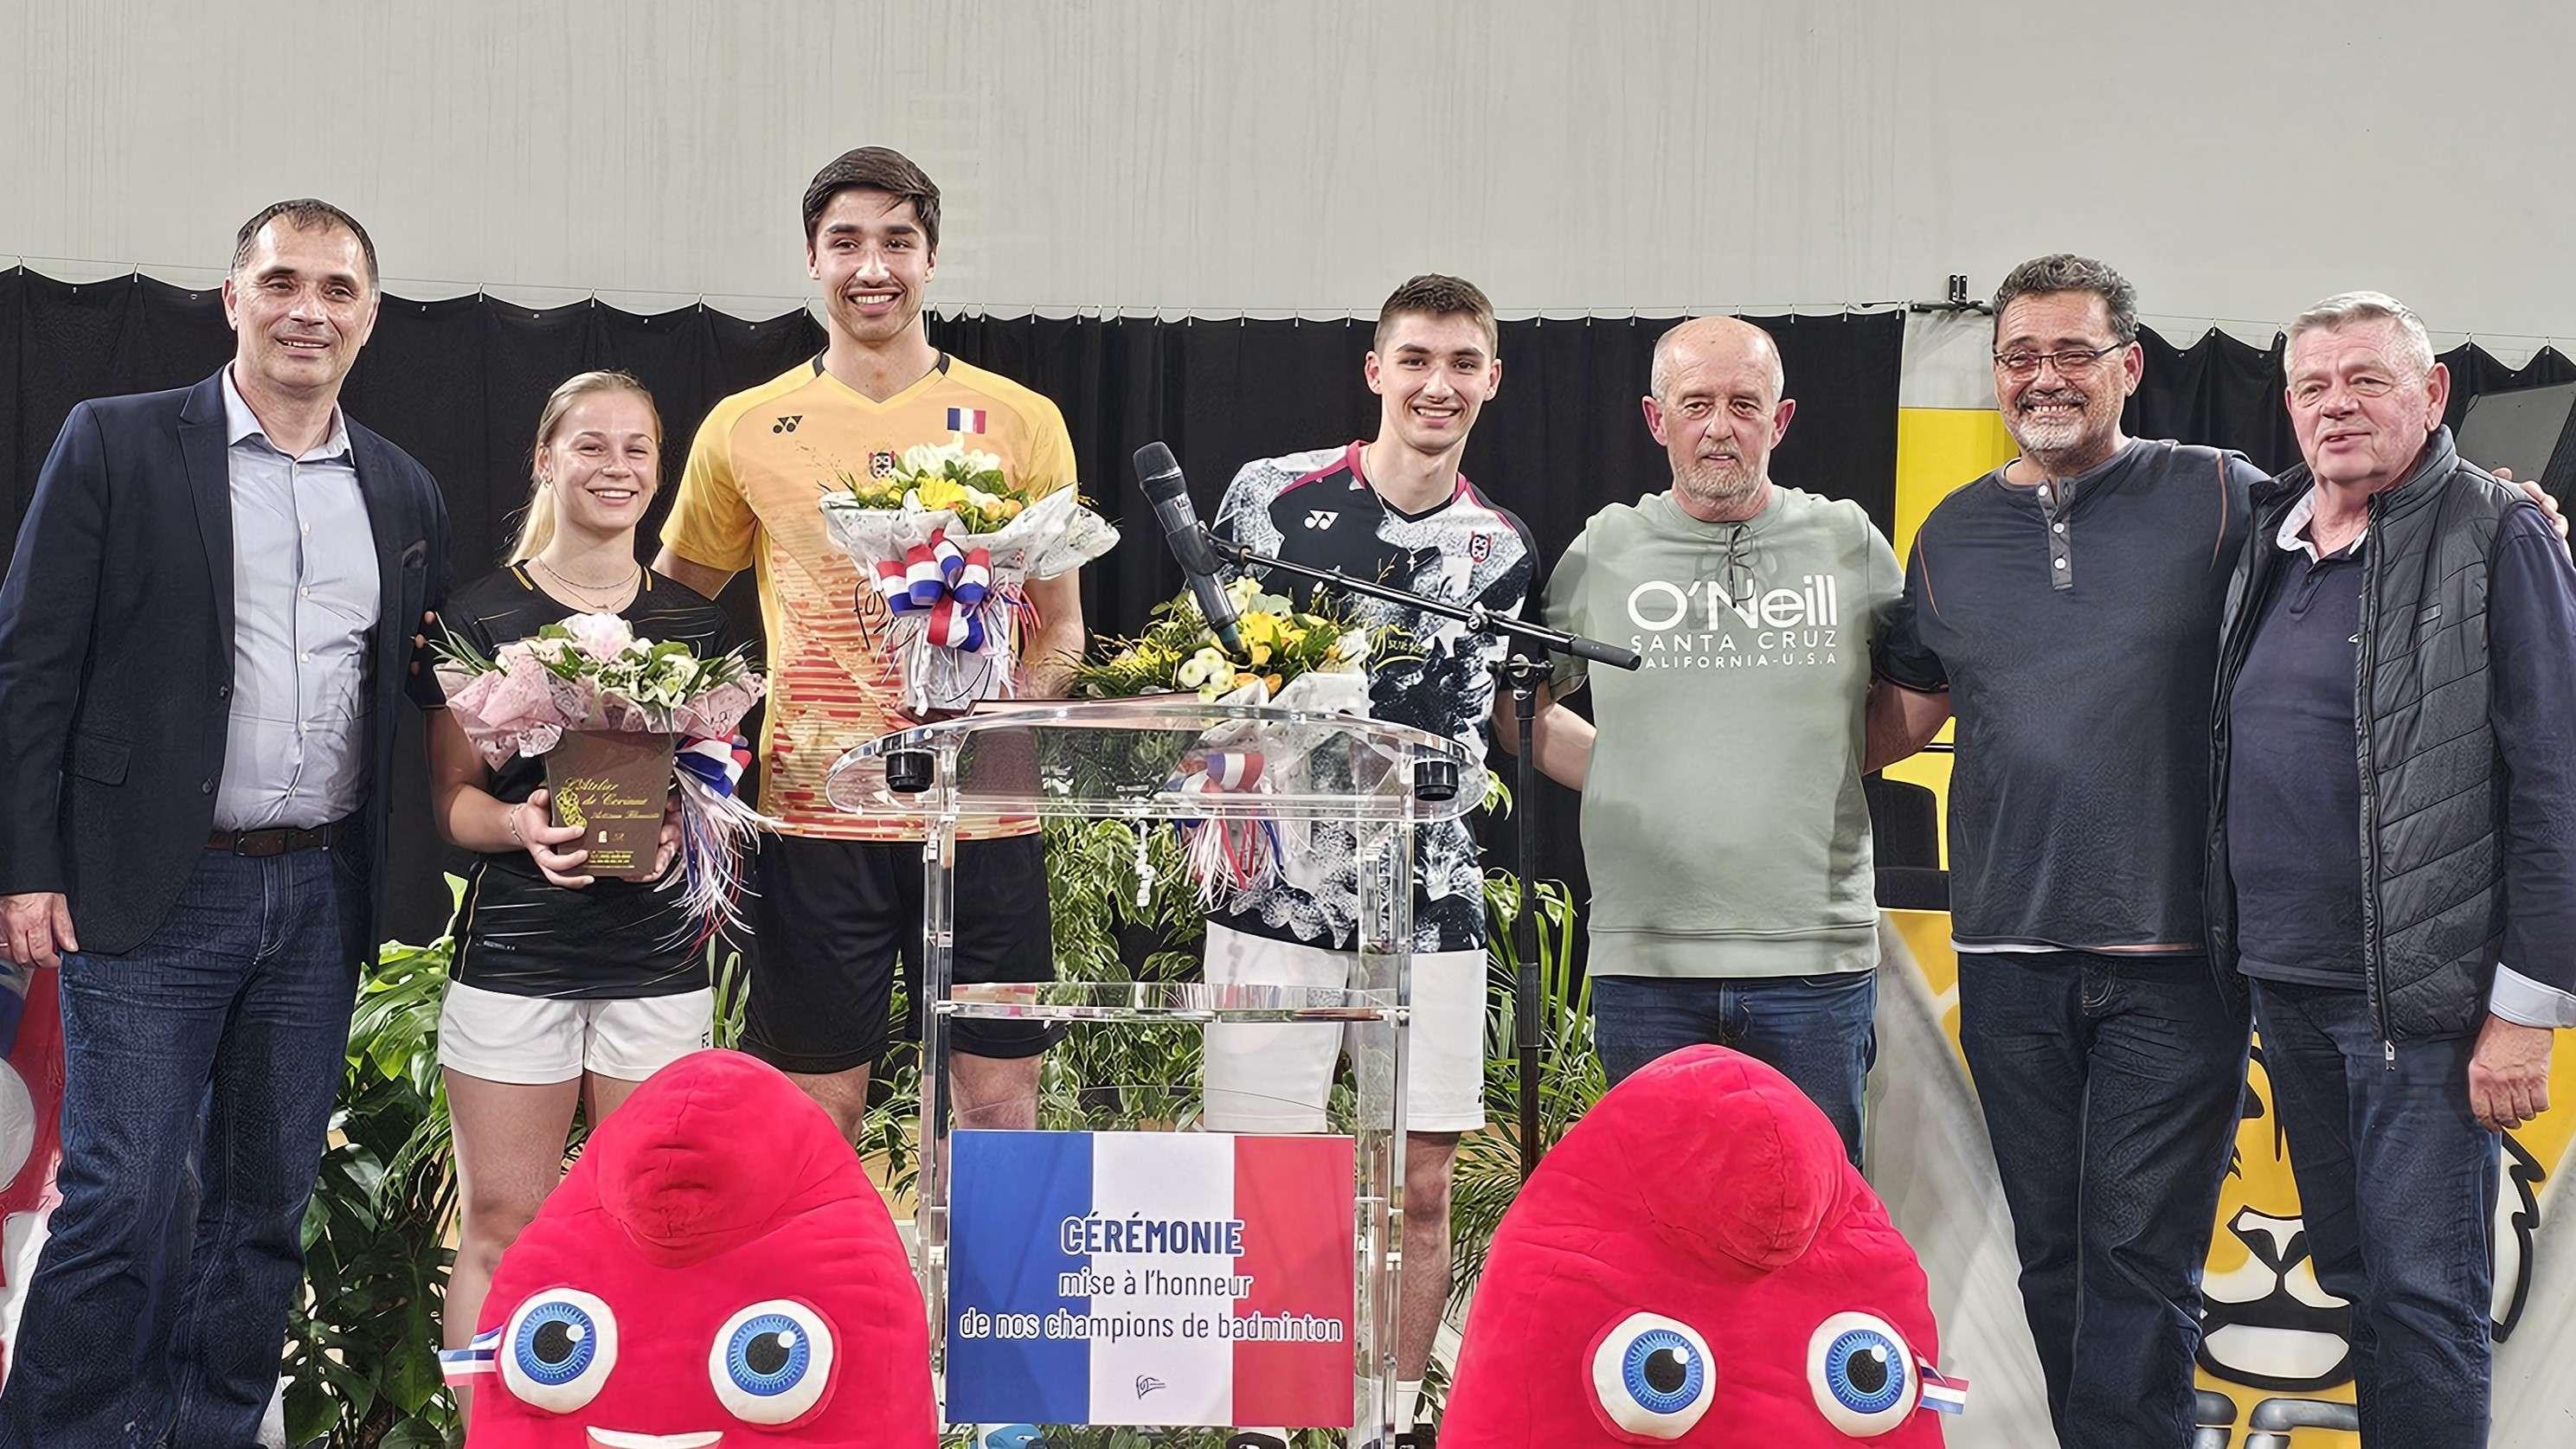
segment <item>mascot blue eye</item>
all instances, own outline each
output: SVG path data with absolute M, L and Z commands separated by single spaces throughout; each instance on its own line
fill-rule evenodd
M 750 1320 L 734 1331 L 727 1344 L 727 1372 L 733 1383 L 747 1393 L 770 1397 L 794 1386 L 804 1378 L 812 1363 L 811 1340 L 801 1331 L 799 1321 L 773 1312 Z
M 551 1302 L 525 1320 L 512 1346 L 521 1372 L 539 1383 L 557 1385 L 574 1381 L 595 1361 L 597 1345 L 594 1319 L 577 1306 Z
M 554 1413 L 568 1413 L 586 1406 L 600 1391 L 615 1366 L 618 1345 L 616 1317 L 603 1300 L 578 1290 L 558 1287 L 532 1296 L 516 1309 L 507 1324 L 498 1354 L 503 1383 L 515 1399 Z
M 768 1300 L 740 1309 L 719 1329 L 709 1355 L 710 1382 L 723 1406 L 746 1423 L 768 1426 L 786 1425 L 810 1413 L 826 1397 L 833 1381 L 834 1341 L 829 1323 L 817 1309 L 793 1300 Z
M 1659 1329 L 1640 1334 L 1631 1340 L 1623 1364 L 1625 1387 L 1631 1398 L 1652 1412 L 1671 1413 L 1692 1404 L 1705 1392 L 1706 1366 L 1702 1354 L 1673 1330 Z
M 1892 1341 L 1874 1330 L 1860 1329 L 1845 1332 L 1828 1348 L 1824 1368 L 1826 1383 L 1838 1403 L 1859 1414 L 1882 1412 L 1902 1398 L 1906 1387 L 1906 1369 L 1896 1358 Z
M 1600 1339 L 1592 1354 L 1591 1375 L 1594 1400 L 1609 1423 L 1625 1433 L 1652 1439 L 1678 1439 L 1698 1424 L 1714 1398 L 1717 1371 L 1705 1340 L 1686 1324 L 1651 1313 L 1635 1313 L 1622 1320 Z
M 1829 1318 L 1810 1336 L 1808 1380 L 1819 1413 L 1849 1438 L 1877 1437 L 1902 1424 L 1915 1408 L 1919 1389 L 1913 1357 L 1902 1335 L 1884 1320 L 1864 1313 L 1839 1313 Z

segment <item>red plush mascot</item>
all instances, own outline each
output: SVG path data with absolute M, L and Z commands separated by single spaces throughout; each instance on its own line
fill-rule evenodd
M 55 1174 L 62 1154 L 58 1122 L 65 1068 L 56 970 L 0 966 L 0 1375 L 4 1377 L 30 1278 L 44 1240 L 46 1219 L 59 1201 Z
M 500 1263 L 472 1347 L 443 1354 L 451 1380 L 474 1383 L 468 1442 L 477 1449 L 710 1449 L 721 1444 L 934 1449 L 936 1433 L 924 1303 L 881 1197 L 826 1114 L 774 1069 L 737 1053 L 707 1050 L 657 1072 L 590 1139 L 580 1159 Z
M 1937 1336 L 1921 1266 L 1845 1153 L 1830 1122 L 1777 1071 L 1731 1050 L 1700 1046 L 1667 1056 L 1610 1091 L 1547 1157 L 1502 1221 L 1475 1296 L 1440 1437 L 1461 1449 L 1679 1444 L 1801 1449 L 1872 1440 L 1890 1449 L 1940 1445 L 1939 1414 L 1960 1408 L 1965 1384 L 1936 1374 Z

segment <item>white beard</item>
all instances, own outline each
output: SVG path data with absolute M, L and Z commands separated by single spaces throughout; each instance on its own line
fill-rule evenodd
M 2009 431 L 2025 453 L 2059 453 L 2078 445 L 2086 435 L 2088 420 L 2084 405 L 2080 403 L 2075 410 L 2060 417 L 2018 411 L 2013 415 Z
M 1695 464 L 1691 470 L 1675 478 L 1677 492 L 1703 507 L 1725 507 L 1740 503 L 1752 495 L 1759 483 L 1759 477 L 1739 463 L 1731 467 Z

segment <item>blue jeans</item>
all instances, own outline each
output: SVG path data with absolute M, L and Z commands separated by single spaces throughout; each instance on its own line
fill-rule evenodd
M 258 859 L 208 851 L 153 937 L 126 954 L 70 953 L 60 969 L 66 1076 L 61 1117 L 60 1199 L 33 1278 L 0 1406 L 0 1445 L 10 1449 L 80 1449 L 167 1444 L 220 1449 L 251 1445 L 279 1377 L 288 1303 L 302 1281 L 301 1231 L 339 1082 L 367 924 L 367 888 L 343 850 L 311 849 Z M 191 1158 L 198 1164 L 202 1195 L 191 1226 L 186 1220 Z
M 1662 1056 L 1693 1045 L 1714 1044 L 1744 1053 L 1780 1071 L 1821 1109 L 1840 1135 L 1855 1167 L 1862 1159 L 1864 1085 L 1875 1056 L 1875 970 L 1800 977 L 1701 979 L 1601 976 L 1590 982 L 1598 1051 L 1611 1086 Z
M 2194 1362 L 2200 1339 L 2200 1278 L 2243 1098 L 2250 1023 L 2243 1006 L 2222 993 L 2202 958 L 2129 961 L 2080 953 L 1960 953 L 1960 1032 L 2013 1222 L 2025 1312 L 2043 1371 L 2053 1423 L 2063 1449 L 2170 1449 L 2193 1442 Z
M 2400 1042 L 2392 1065 L 2374 1029 L 2362 991 L 2257 981 L 2254 1000 L 2266 1068 L 2286 1138 L 2317 1278 L 2324 1288 L 2352 1303 L 2350 1336 L 2363 1449 L 2446 1449 L 2487 1444 L 2491 1386 L 2492 1218 L 2498 1190 L 2498 1138 L 2474 1119 L 2466 1086 L 2473 1036 Z

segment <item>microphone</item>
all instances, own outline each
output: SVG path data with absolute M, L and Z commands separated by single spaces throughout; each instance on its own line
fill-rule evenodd
M 1140 483 L 1154 510 L 1172 553 L 1180 564 L 1192 592 L 1212 632 L 1228 653 L 1239 656 L 1243 653 L 1236 610 L 1217 574 L 1218 562 L 1192 506 L 1180 467 L 1168 446 L 1157 440 L 1137 450 L 1133 459 Z
M 1638 670 L 1641 666 L 1641 657 L 1632 650 L 1581 636 L 1573 636 L 1570 641 L 1571 652 L 1587 661 L 1604 664 L 1624 670 Z

